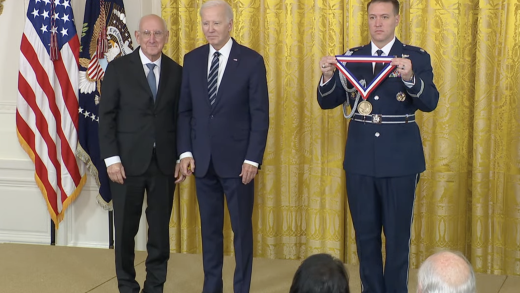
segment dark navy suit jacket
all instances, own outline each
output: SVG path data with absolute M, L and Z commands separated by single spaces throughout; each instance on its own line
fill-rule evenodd
M 207 80 L 208 70 L 209 44 L 197 48 L 185 55 L 183 67 L 183 76 L 179 106 L 178 137 L 178 153 L 192 152 L 195 162 L 195 177 L 202 177 L 206 174 L 211 160 L 218 176 L 228 178 L 239 177 L 245 159 L 261 164 L 266 144 L 269 122 L 269 106 L 266 73 L 263 57 L 256 52 L 239 44 L 233 38 L 233 43 L 227 63 L 218 90 L 215 103 L 211 105 L 209 101 Z
M 416 123 L 398 124 L 376 124 L 351 121 L 349 124 L 347 141 L 345 151 L 344 166 L 345 172 L 377 177 L 395 177 L 422 173 L 425 169 L 425 161 L 419 128 Z M 373 107 L 372 114 L 393 115 L 400 115 L 413 114 L 418 110 L 426 112 L 433 111 L 436 107 L 440 95 L 433 82 L 433 73 L 429 54 L 417 47 L 406 45 L 396 39 L 389 53 L 389 57 L 401 57 L 406 54 L 411 61 L 415 77 L 415 85 L 411 88 L 406 87 L 400 76 L 388 77 L 372 92 L 368 98 Z M 347 99 L 352 109 L 356 98 L 346 92 L 341 81 L 338 69 L 331 80 L 323 86 L 318 86 L 317 100 L 322 109 L 331 109 L 343 104 Z M 347 69 L 356 76 L 358 80 L 365 79 L 368 85 L 373 79 L 373 70 L 372 63 L 347 63 Z M 353 56 L 371 56 L 371 43 L 350 50 Z M 403 102 L 397 99 L 398 93 L 404 93 L 406 97 Z M 349 82 L 348 89 L 353 87 Z

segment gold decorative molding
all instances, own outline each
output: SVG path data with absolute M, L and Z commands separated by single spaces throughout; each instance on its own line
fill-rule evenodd
M 3 10 L 3 2 L 6 0 L 0 0 L 0 16 L 2 14 Z

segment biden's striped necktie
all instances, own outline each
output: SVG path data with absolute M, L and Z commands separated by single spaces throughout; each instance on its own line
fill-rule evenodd
M 213 59 L 211 64 L 209 73 L 208 78 L 208 93 L 211 106 L 212 105 L 214 104 L 216 98 L 218 87 L 218 81 L 219 61 L 219 57 L 221 54 L 217 51 L 213 54 Z

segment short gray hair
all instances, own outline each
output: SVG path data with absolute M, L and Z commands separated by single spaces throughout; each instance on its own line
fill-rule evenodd
M 443 251 L 434 254 L 426 259 L 419 269 L 418 276 L 418 288 L 417 292 L 424 293 L 476 293 L 476 283 L 474 271 L 470 263 L 465 256 L 458 252 L 447 251 Z
M 230 5 L 226 2 L 222 0 L 210 0 L 202 4 L 199 13 L 202 18 L 202 11 L 206 8 L 218 6 L 224 6 L 224 7 L 226 11 L 226 15 L 229 21 L 233 20 L 233 11 Z

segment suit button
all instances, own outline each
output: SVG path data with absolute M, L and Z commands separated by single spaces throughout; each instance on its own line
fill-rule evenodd
M 379 131 L 378 133 L 377 131 L 375 134 L 375 137 L 379 137 L 380 135 Z
M 213 119 L 214 117 L 214 115 L 211 115 L 210 118 Z
M 379 96 L 375 96 L 374 98 L 375 100 L 379 100 Z

